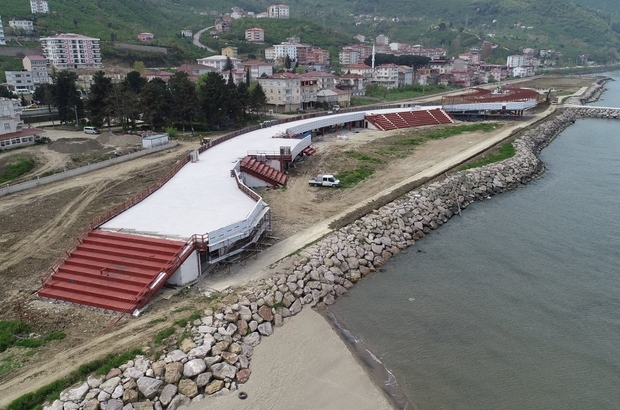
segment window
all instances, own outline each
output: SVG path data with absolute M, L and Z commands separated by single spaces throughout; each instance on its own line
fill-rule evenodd
M 10 125 L 9 123 L 5 123 L 4 126 L 5 130 L 10 130 Z

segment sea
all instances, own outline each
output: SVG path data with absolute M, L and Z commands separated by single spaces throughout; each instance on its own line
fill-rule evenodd
M 620 409 L 620 120 L 583 119 L 568 127 L 540 154 L 548 169 L 538 180 L 518 189 L 472 205 L 450 221 L 386 263 L 380 271 L 364 279 L 329 309 L 328 315 L 398 408 L 423 410 L 458 409 L 574 409 L 585 410 Z M 606 91 L 595 106 L 620 107 L 620 73 L 604 73 L 617 81 L 606 83 Z

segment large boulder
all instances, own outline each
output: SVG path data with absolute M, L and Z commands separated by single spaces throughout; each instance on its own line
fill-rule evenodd
M 205 394 L 210 395 L 215 393 L 221 390 L 224 386 L 224 381 L 222 380 L 215 380 L 205 387 Z
M 138 389 L 142 394 L 142 395 L 148 399 L 152 399 L 157 396 L 162 388 L 164 381 L 144 376 L 137 380 Z
M 165 377 L 164 379 L 166 383 L 171 384 L 176 384 L 181 378 L 183 374 L 184 369 L 184 365 L 179 362 L 168 363 L 165 367 Z
M 179 394 L 183 395 L 191 399 L 192 398 L 198 395 L 198 389 L 197 384 L 193 380 L 187 379 L 183 379 L 179 382 L 178 386 L 178 390 Z
M 177 386 L 173 384 L 167 384 L 163 389 L 160 395 L 159 399 L 161 403 L 164 407 L 169 405 L 172 400 L 176 395 L 178 390 Z
M 90 387 L 88 383 L 84 381 L 81 385 L 67 389 L 60 394 L 60 400 L 65 401 L 73 401 L 77 402 L 82 401 L 88 391 L 89 391 Z
M 213 375 L 215 379 L 223 380 L 227 378 L 232 379 L 235 377 L 236 371 L 236 367 L 231 365 L 227 363 L 217 363 L 212 366 L 210 370 Z
M 207 367 L 206 362 L 202 359 L 194 359 L 185 363 L 183 371 L 183 376 L 190 378 L 195 376 L 205 371 Z

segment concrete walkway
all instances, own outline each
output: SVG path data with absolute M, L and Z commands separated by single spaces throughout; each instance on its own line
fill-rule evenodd
M 369 198 L 350 207 L 328 219 L 317 222 L 314 226 L 285 239 L 271 247 L 259 253 L 256 258 L 250 258 L 245 261 L 232 266 L 230 272 L 221 272 L 208 276 L 201 281 L 201 285 L 220 291 L 232 286 L 238 286 L 256 280 L 270 276 L 273 272 L 272 265 L 286 257 L 304 248 L 333 232 L 328 226 L 333 222 L 391 193 L 397 189 L 413 182 L 428 178 L 432 178 L 442 175 L 456 166 L 474 157 L 506 139 L 515 131 L 528 126 L 551 114 L 556 108 L 551 105 L 547 110 L 532 116 L 529 120 L 521 122 L 501 131 L 492 137 L 463 151 L 451 158 L 438 163 L 424 171 L 410 177 L 397 184 L 386 189 Z

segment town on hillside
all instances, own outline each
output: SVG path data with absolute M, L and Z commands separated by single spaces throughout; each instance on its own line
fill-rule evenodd
M 563 54 L 555 50 L 524 48 L 521 54 L 507 56 L 505 64 L 492 64 L 485 61 L 499 47 L 490 36 L 457 55 L 449 56 L 445 48 L 428 48 L 422 45 L 395 41 L 382 34 L 372 38 L 359 34 L 354 37 L 355 42 L 341 47 L 337 53 L 306 42 L 301 36 L 293 36 L 278 44 L 270 44 L 265 41 L 270 35 L 260 24 L 261 19 L 290 19 L 290 7 L 284 4 L 274 4 L 261 13 L 246 12 L 243 8 L 233 6 L 231 12 L 222 14 L 212 11 L 196 12 L 214 19 L 213 29 L 204 36 L 216 38 L 229 30 L 233 20 L 252 18 L 256 19 L 239 40 L 262 48 L 263 55 L 239 55 L 238 47 L 226 46 L 218 50 L 206 50 L 207 55 L 174 67 L 150 69 L 138 60 L 131 68 L 106 63 L 101 39 L 77 33 L 59 33 L 38 38 L 40 52 L 21 57 L 22 69 L 6 71 L 1 86 L 5 97 L 19 97 L 19 106 L 33 108 L 39 105 L 51 105 L 58 109 L 58 121 L 100 126 L 113 124 L 136 127 L 136 118 L 140 117 L 153 129 L 180 122 L 191 125 L 200 120 L 217 127 L 248 121 L 247 113 L 297 113 L 312 110 L 336 110 L 384 99 L 392 90 L 431 86 L 463 87 L 502 82 L 508 79 L 533 76 L 542 69 L 555 66 Z M 99 95 L 102 78 L 106 78 L 107 95 L 113 93 L 113 84 L 125 84 L 123 91 L 138 93 L 148 84 L 156 82 L 164 92 L 159 96 L 170 95 L 171 84 L 177 84 L 179 73 L 184 73 L 183 80 L 198 84 L 188 100 L 196 103 L 179 116 L 143 112 L 128 114 L 121 111 L 130 109 L 110 102 L 112 97 Z M 208 100 L 205 82 L 208 76 L 221 76 L 221 84 L 228 84 L 238 90 L 243 82 L 245 89 L 237 92 L 244 96 L 252 91 L 256 101 L 228 102 L 229 109 L 218 108 L 217 115 L 199 114 L 214 106 Z M 6 39 L 36 33 L 36 15 L 51 13 L 47 0 L 29 0 L 33 20 L 9 18 L 6 31 L 0 15 L 0 45 L 6 45 Z M 68 80 L 78 96 L 61 102 L 49 97 L 48 87 L 56 87 L 62 79 Z M 146 31 L 136 34 L 134 45 L 124 44 L 129 49 L 146 50 L 157 40 L 155 34 Z M 194 30 L 180 26 L 177 37 L 193 39 Z M 8 140 L 21 126 L 10 126 L 0 130 Z M 140 79 L 133 88 L 126 85 L 132 82 L 127 75 L 137 72 Z M 364 16 L 356 16 L 356 25 L 364 25 Z M 136 95 L 125 99 L 144 105 Z M 580 56 L 582 64 L 588 64 L 588 55 Z M 107 107 L 94 107 L 96 98 Z M 29 135 L 22 141 L 28 145 L 33 142 Z M 16 108 L 13 112 L 19 116 L 20 110 Z

